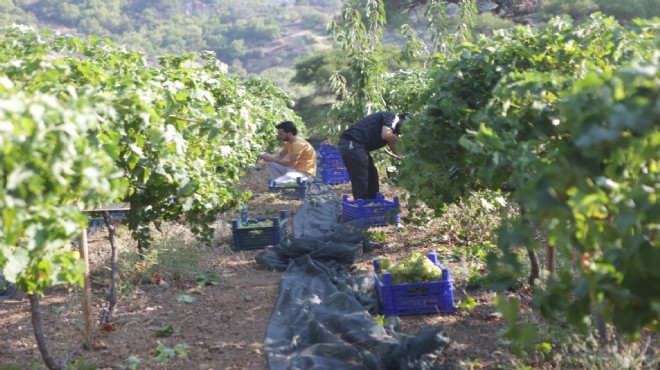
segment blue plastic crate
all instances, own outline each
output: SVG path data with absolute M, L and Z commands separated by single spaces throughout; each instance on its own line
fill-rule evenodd
M 386 201 L 381 193 L 377 193 L 377 198 L 369 200 L 359 199 L 355 201 L 348 201 L 348 195 L 343 195 L 342 203 L 343 209 L 342 215 L 344 222 L 351 222 L 358 227 L 383 226 L 391 224 L 396 224 L 400 223 L 400 210 L 398 197 L 393 197 L 393 201 Z
M 277 184 L 276 182 L 272 181 L 269 182 L 269 191 L 272 193 L 278 193 L 285 197 L 296 199 L 305 199 L 307 192 L 307 182 L 298 177 L 296 180 L 297 185 L 293 186 L 282 186 L 282 184 Z
M 437 313 L 451 313 L 455 311 L 453 289 L 453 281 L 448 268 L 443 268 L 437 261 L 437 255 L 430 252 L 427 256 L 435 265 L 442 269 L 442 280 L 428 282 L 393 284 L 389 271 L 382 274 L 382 281 L 379 277 L 378 259 L 373 259 L 375 285 L 385 316 L 398 316 Z
M 330 185 L 346 183 L 350 181 L 350 179 L 346 168 L 322 168 L 321 171 L 322 180 L 324 184 L 330 184 Z
M 319 157 L 322 157 L 328 154 L 338 154 L 339 152 L 338 148 L 332 145 L 326 144 L 321 144 L 319 147 L 318 151 Z
M 323 169 L 334 169 L 345 168 L 345 165 L 341 156 L 339 153 L 330 153 L 320 158 L 320 162 Z
M 287 223 L 288 223 L 286 211 L 282 210 L 279 217 L 271 218 L 265 218 L 247 219 L 247 212 L 243 212 L 241 220 L 232 221 L 233 246 L 233 250 L 262 249 L 266 246 L 271 245 L 277 245 L 288 237 Z M 255 226 L 265 220 L 272 220 L 273 226 Z

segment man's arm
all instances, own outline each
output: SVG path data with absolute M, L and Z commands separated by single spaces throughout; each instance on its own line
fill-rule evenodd
M 287 160 L 286 158 L 286 150 L 283 148 L 278 155 L 265 154 L 260 157 L 267 162 L 272 162 L 277 163 L 283 166 L 293 168 L 296 164 L 300 158 L 300 154 L 290 154 Z
M 285 158 L 287 153 L 285 147 L 281 147 L 283 148 L 281 149 L 277 156 L 279 159 L 283 159 Z
M 287 167 L 293 168 L 297 163 L 299 158 L 300 158 L 300 154 L 290 154 L 287 160 L 283 158 L 273 156 L 273 158 L 272 162 L 274 162 L 284 166 Z
M 396 147 L 397 142 L 399 138 L 390 127 L 386 126 L 382 127 L 381 135 L 382 139 L 386 141 L 392 153 L 397 154 Z

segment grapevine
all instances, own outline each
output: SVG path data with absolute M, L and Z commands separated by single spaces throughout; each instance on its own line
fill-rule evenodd
M 437 58 L 417 121 L 408 125 L 403 144 L 406 158 L 401 167 L 399 184 L 411 192 L 411 201 L 423 201 L 438 212 L 478 191 L 500 192 L 524 211 L 524 217 L 502 225 L 498 242 L 500 252 L 491 256 L 489 266 L 493 274 L 503 271 L 520 271 L 520 262 L 513 249 L 522 246 L 532 251 L 540 246 L 530 225 L 538 229 L 561 256 L 579 267 L 577 275 L 567 266 L 534 295 L 536 306 L 546 317 L 581 326 L 589 315 L 597 315 L 614 324 L 624 332 L 633 335 L 642 327 L 659 328 L 657 304 L 660 293 L 643 282 L 658 279 L 657 269 L 648 263 L 660 259 L 657 232 L 660 223 L 657 198 L 660 168 L 657 161 L 659 129 L 657 107 L 658 93 L 657 22 L 639 20 L 625 28 L 612 19 L 596 15 L 585 24 L 575 24 L 565 19 L 554 19 L 546 28 L 517 27 L 460 47 L 455 58 Z M 497 281 L 502 288 L 510 287 L 516 281 L 514 276 L 498 276 Z

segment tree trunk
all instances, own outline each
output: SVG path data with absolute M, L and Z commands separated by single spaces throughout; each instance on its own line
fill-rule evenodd
M 111 321 L 112 315 L 117 302 L 116 291 L 116 283 L 118 271 L 118 253 L 114 235 L 115 235 L 115 228 L 110 219 L 108 211 L 103 211 L 103 218 L 109 233 L 109 239 L 111 247 L 111 276 L 110 291 L 108 297 L 108 303 L 103 316 L 101 319 L 101 324 L 103 324 Z
M 34 294 L 28 294 L 31 307 L 31 316 L 34 333 L 42 359 L 49 370 L 61 370 L 61 367 L 57 365 L 48 350 L 45 338 L 44 337 L 41 314 L 39 295 Z
M 534 285 L 534 281 L 539 278 L 539 266 L 538 257 L 536 251 L 530 247 L 526 247 L 527 252 L 530 260 L 531 268 L 530 275 L 528 278 L 528 283 L 532 289 Z
M 556 277 L 556 249 L 552 246 L 546 243 L 546 261 L 548 270 L 551 277 L 554 278 Z
M 529 246 L 525 246 L 526 251 L 527 251 L 530 262 L 531 267 L 530 274 L 528 278 L 528 283 L 531 289 L 534 287 L 534 281 L 539 278 L 540 274 L 539 262 L 538 261 L 538 256 L 535 250 Z M 523 221 L 527 221 L 526 220 L 525 210 L 520 206 L 520 214 Z M 529 221 L 527 225 L 530 225 Z

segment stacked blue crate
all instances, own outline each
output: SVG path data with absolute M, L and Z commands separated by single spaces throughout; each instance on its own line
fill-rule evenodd
M 350 181 L 347 171 L 337 147 L 323 143 L 319 148 L 319 157 L 321 165 L 321 174 L 323 183 L 332 185 L 337 184 L 346 183 Z

